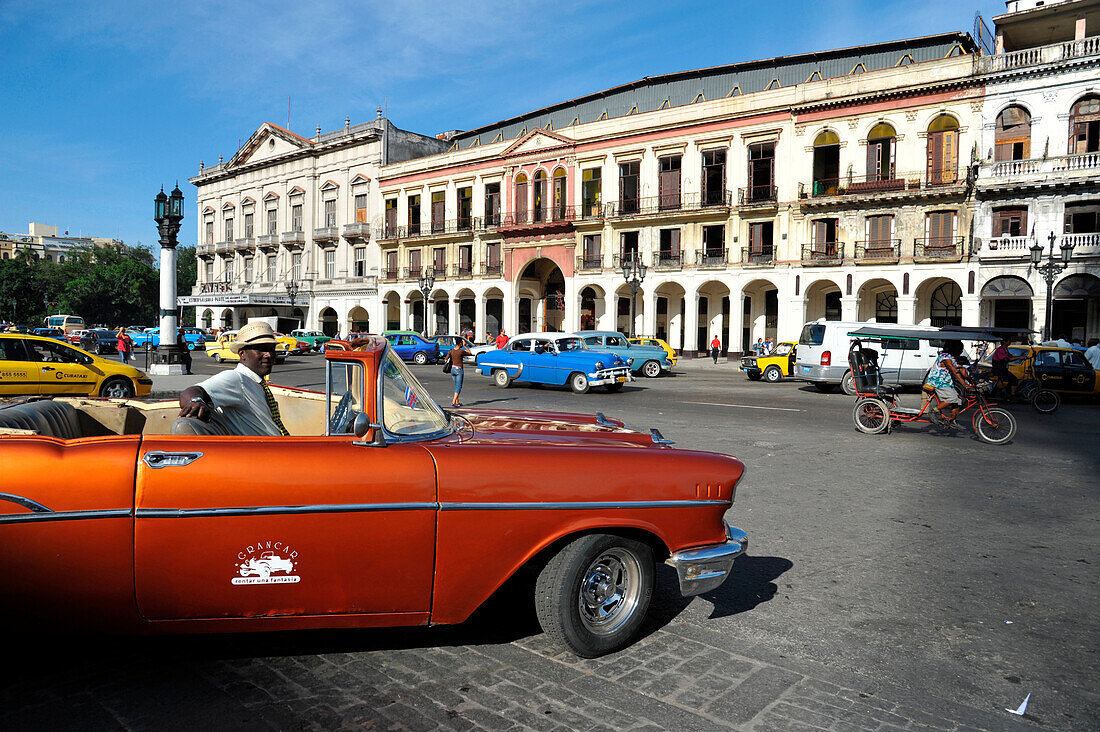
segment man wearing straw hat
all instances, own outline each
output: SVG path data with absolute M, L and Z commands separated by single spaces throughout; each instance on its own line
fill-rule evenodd
M 232 435 L 289 435 L 280 418 L 278 406 L 265 380 L 271 372 L 275 357 L 276 340 L 271 325 L 257 320 L 242 327 L 229 347 L 232 352 L 239 355 L 240 362 L 235 369 L 221 372 L 198 384 L 187 388 L 180 395 L 180 417 L 191 417 L 206 421 L 214 419 Z

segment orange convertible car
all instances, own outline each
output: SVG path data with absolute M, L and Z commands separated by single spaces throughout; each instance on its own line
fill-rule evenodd
M 218 424 L 176 419 L 178 403 L 59 397 L 0 408 L 0 454 L 5 471 L 0 496 L 0 615 L 48 622 L 52 628 L 171 633 L 460 623 L 522 568 L 534 572 L 534 611 L 550 636 L 582 656 L 598 656 L 626 645 L 643 622 L 654 585 L 655 561 L 674 566 L 685 596 L 712 590 L 724 581 L 748 540 L 724 522 L 744 466 L 729 456 L 671 448 L 658 432 L 638 433 L 600 415 L 477 410 L 443 412 L 382 338 L 374 337 L 355 349 L 326 352 L 326 393 L 272 386 L 291 437 L 230 437 Z

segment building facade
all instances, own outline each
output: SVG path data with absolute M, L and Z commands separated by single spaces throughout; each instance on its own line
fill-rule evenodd
M 442 141 L 398 129 L 378 112 L 377 120 L 353 126 L 347 119 L 344 129 L 307 139 L 274 124 L 264 123 L 229 160 L 202 169 L 191 181 L 197 188 L 197 229 L 198 283 L 191 294 L 178 298 L 178 304 L 194 306 L 199 327 L 238 328 L 251 317 L 275 315 L 298 321 L 304 327 L 329 332 L 368 331 L 381 320 L 377 293 L 378 249 L 371 241 L 372 221 L 378 217 L 377 173 L 382 164 L 446 149 Z
M 101 246 L 111 246 L 126 248 L 122 242 L 112 238 L 96 237 L 70 236 L 67 231 L 61 234 L 58 226 L 32 222 L 28 225 L 28 234 L 11 234 L 0 232 L 0 259 L 16 258 L 23 251 L 29 251 L 34 257 L 57 263 L 64 263 L 75 252 Z

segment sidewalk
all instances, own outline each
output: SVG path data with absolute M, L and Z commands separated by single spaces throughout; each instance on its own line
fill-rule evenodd
M 674 372 L 715 371 L 740 371 L 740 359 L 728 359 L 725 357 L 720 357 L 716 365 L 710 357 L 690 358 L 679 357 L 676 365 L 673 369 Z
M 178 398 L 181 391 L 210 377 L 210 375 L 193 374 L 189 375 L 149 375 L 153 382 L 149 399 L 165 399 Z

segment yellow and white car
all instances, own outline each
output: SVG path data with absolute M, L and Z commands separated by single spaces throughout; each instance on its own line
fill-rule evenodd
M 239 356 L 230 350 L 229 345 L 236 337 L 238 331 L 227 331 L 220 334 L 216 340 L 206 343 L 206 352 L 215 362 L 220 363 L 224 361 L 240 361 Z M 275 355 L 275 361 L 280 364 L 284 362 L 290 350 L 287 342 L 290 338 L 286 337 L 282 339 L 277 339 Z
M 675 366 L 677 362 L 676 350 L 662 338 L 642 337 L 629 338 L 628 342 L 632 344 L 656 347 L 661 348 L 667 353 L 670 366 Z
M 0 337 L 0 396 L 27 395 L 82 395 L 118 398 L 143 397 L 151 393 L 152 379 L 141 370 L 114 360 L 104 358 L 51 338 L 15 333 L 2 333 Z

